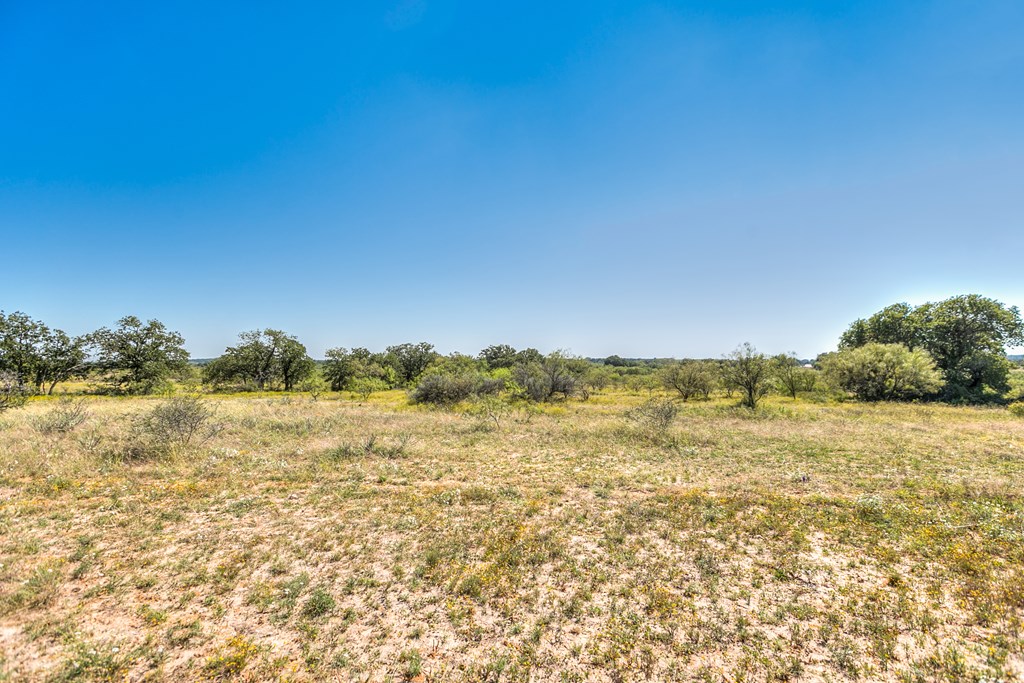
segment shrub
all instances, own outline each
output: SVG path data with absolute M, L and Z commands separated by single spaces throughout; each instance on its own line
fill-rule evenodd
M 14 373 L 6 372 L 0 372 L 0 413 L 9 409 L 23 406 L 27 400 L 28 391 L 26 387 Z
M 749 343 L 745 343 L 726 357 L 725 362 L 721 367 L 723 382 L 726 387 L 738 389 L 742 395 L 742 405 L 756 410 L 759 401 L 768 393 L 772 376 L 772 370 L 770 361 L 764 354 L 760 353 Z
M 82 424 L 88 419 L 89 415 L 85 399 L 74 399 L 67 396 L 63 396 L 58 399 L 57 404 L 46 414 L 38 419 L 35 426 L 41 432 L 45 434 L 63 434 L 71 432 Z
M 714 389 L 716 382 L 716 367 L 712 364 L 705 361 L 683 361 L 669 364 L 658 372 L 658 377 L 666 389 L 677 392 L 684 402 L 699 395 L 707 400 Z
M 180 449 L 207 441 L 220 431 L 220 426 L 211 422 L 214 412 L 208 407 L 203 399 L 197 396 L 178 396 L 162 401 L 150 411 L 138 419 L 135 426 L 135 438 L 129 450 L 129 456 L 138 457 L 157 452 Z
M 428 374 L 423 377 L 409 396 L 414 403 L 428 403 L 436 405 L 450 405 L 468 399 L 473 395 L 475 386 L 475 378 L 470 375 L 457 376 L 441 374 Z
M 319 374 L 316 374 L 302 381 L 300 385 L 301 390 L 309 394 L 310 397 L 315 403 L 324 392 L 328 390 L 329 386 L 328 382 Z
M 550 401 L 557 397 L 566 399 L 578 394 L 582 394 L 584 389 L 582 376 L 586 369 L 585 361 L 567 357 L 559 352 L 554 352 L 540 361 L 529 362 L 516 367 L 513 372 L 513 379 L 517 386 L 522 397 L 535 402 Z
M 811 368 L 803 367 L 793 354 L 781 354 L 773 358 L 775 379 L 778 389 L 783 393 L 795 399 L 800 392 L 808 392 L 813 391 L 817 382 L 817 371 Z
M 303 606 L 301 612 L 302 616 L 311 619 L 320 619 L 327 615 L 335 608 L 336 602 L 333 596 L 325 588 L 319 587 L 314 589 L 311 595 Z
M 626 419 L 635 424 L 645 435 L 655 438 L 663 437 L 671 426 L 678 414 L 678 405 L 672 400 L 652 398 L 641 405 L 629 411 L 625 415 Z
M 381 391 L 385 391 L 389 388 L 388 384 L 383 380 L 373 377 L 360 377 L 349 382 L 349 389 L 354 393 L 360 396 L 363 401 L 367 400 L 371 394 Z
M 417 385 L 410 394 L 410 399 L 415 403 L 428 403 L 436 405 L 451 405 L 474 397 L 495 396 L 505 388 L 505 381 L 500 378 L 490 377 L 480 373 L 468 373 L 454 374 L 431 371 L 422 377 Z
M 1010 404 L 1008 407 L 1009 412 L 1014 416 L 1024 418 L 1024 401 L 1020 401 Z
M 911 350 L 901 344 L 870 343 L 859 347 L 844 350 L 823 359 L 824 374 L 840 388 L 853 394 L 860 400 L 869 401 L 892 400 L 908 400 L 940 391 L 944 384 L 941 374 L 931 356 L 924 350 Z

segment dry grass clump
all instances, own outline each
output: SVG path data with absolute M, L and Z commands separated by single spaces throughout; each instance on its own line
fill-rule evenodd
M 1005 410 L 918 405 L 841 405 L 774 399 L 752 413 L 723 400 L 681 405 L 650 402 L 647 394 L 597 393 L 588 400 L 527 409 L 489 406 L 443 411 L 410 406 L 399 392 L 381 392 L 362 404 L 335 395 L 188 399 L 89 399 L 86 420 L 65 432 L 38 429 L 59 403 L 38 400 L 4 415 L 0 441 L 0 681 L 172 680 L 687 681 L 872 680 L 891 681 L 1016 680 L 1024 676 L 1024 423 Z M 122 457 L 141 433 L 160 446 L 135 459 Z

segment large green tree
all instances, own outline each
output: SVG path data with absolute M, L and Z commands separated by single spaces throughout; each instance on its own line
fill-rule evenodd
M 935 303 L 928 303 L 915 307 L 904 303 L 890 306 L 864 320 L 856 320 L 840 339 L 840 349 L 856 348 L 871 343 L 900 344 L 910 349 L 924 349 L 931 355 L 944 376 L 945 384 L 941 396 L 949 400 L 978 402 L 1007 391 L 1010 366 L 1005 354 L 1005 347 L 1024 344 L 1024 326 L 1018 309 L 981 295 L 971 294 L 957 296 Z
M 305 347 L 295 337 L 273 328 L 239 333 L 239 344 L 226 348 L 224 354 L 204 367 L 204 381 L 213 384 L 222 384 L 235 381 L 253 385 L 261 391 L 277 385 L 289 392 L 315 371 L 315 363 L 308 356 Z
M 70 337 L 62 330 L 50 328 L 45 324 L 19 312 L 6 315 L 0 311 L 0 369 L 14 374 L 23 385 L 32 386 L 40 393 L 51 393 L 57 383 L 69 379 L 83 371 L 86 354 L 84 337 Z
M 399 383 L 406 386 L 413 385 L 416 381 L 438 356 L 432 344 L 423 342 L 416 344 L 406 343 L 387 347 L 386 352 L 389 363 L 394 367 Z
M 353 388 L 353 382 L 363 382 L 366 387 L 370 381 L 374 387 L 387 388 L 396 385 L 397 375 L 386 354 L 370 352 L 367 348 L 358 348 L 348 349 L 340 347 L 327 350 L 323 373 L 334 391 Z
M 184 338 L 177 332 L 168 330 L 163 323 L 154 319 L 144 323 L 136 316 L 126 316 L 118 321 L 116 329 L 102 328 L 89 335 L 89 342 L 97 348 L 96 367 L 108 373 L 109 383 L 114 389 L 134 393 L 149 393 L 168 380 L 173 374 L 187 371 L 190 354 L 183 348 Z

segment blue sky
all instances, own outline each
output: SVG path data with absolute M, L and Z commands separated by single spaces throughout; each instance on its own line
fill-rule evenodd
M 427 339 L 445 352 L 502 343 L 597 356 L 718 356 L 746 340 L 766 351 L 810 355 L 832 348 L 847 323 L 896 300 L 917 303 L 972 291 L 1024 306 L 1024 2 L 683 2 L 489 3 L 422 0 L 356 3 L 73 3 L 0 1 L 0 310 L 21 310 L 75 334 L 109 324 L 125 314 L 159 318 L 185 335 L 194 356 L 217 355 L 241 330 L 274 326 L 298 335 L 316 356 L 329 346 L 369 346 Z

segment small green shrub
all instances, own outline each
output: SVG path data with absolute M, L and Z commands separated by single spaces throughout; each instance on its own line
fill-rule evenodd
M 625 415 L 626 419 L 636 425 L 642 433 L 653 438 L 661 438 L 667 433 L 678 414 L 679 407 L 673 400 L 653 398 L 641 405 L 628 411 Z
M 349 389 L 354 393 L 360 396 L 361 400 L 366 401 L 374 392 L 386 391 L 390 386 L 384 381 L 374 377 L 363 377 L 352 380 L 349 384 Z
M 476 397 L 498 395 L 505 387 L 504 380 L 489 377 L 479 373 L 452 374 L 432 372 L 423 376 L 415 388 L 410 394 L 410 399 L 415 403 L 427 403 L 435 405 L 452 405 Z
M 89 415 L 85 399 L 74 399 L 68 396 L 62 396 L 51 410 L 37 420 L 35 424 L 36 429 L 44 434 L 64 434 L 73 431 L 87 420 Z
M 316 587 L 303 606 L 301 612 L 302 616 L 311 619 L 318 619 L 323 617 L 330 613 L 336 606 L 336 602 L 333 596 L 325 589 L 321 587 Z
M 189 395 L 173 397 L 162 401 L 151 410 L 136 420 L 131 441 L 126 454 L 131 458 L 136 459 L 186 448 L 192 445 L 200 444 L 214 437 L 221 429 L 221 425 L 211 423 L 214 412 L 201 397 Z
M 23 406 L 27 400 L 28 392 L 26 387 L 15 374 L 8 372 L 0 372 L 0 414 L 9 409 Z
M 1014 416 L 1024 418 L 1024 401 L 1020 401 L 1010 404 L 1008 407 L 1009 412 Z

